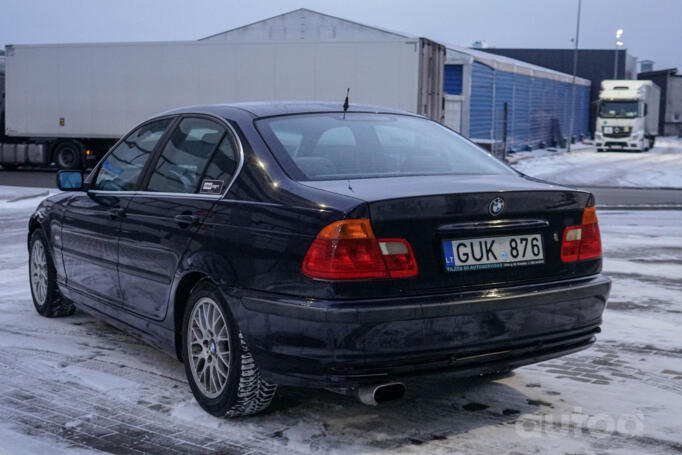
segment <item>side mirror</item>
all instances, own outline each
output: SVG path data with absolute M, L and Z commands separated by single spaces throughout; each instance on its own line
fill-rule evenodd
M 64 170 L 60 170 L 57 174 L 57 187 L 62 191 L 79 191 L 83 189 L 83 176 L 82 172 L 78 171 Z

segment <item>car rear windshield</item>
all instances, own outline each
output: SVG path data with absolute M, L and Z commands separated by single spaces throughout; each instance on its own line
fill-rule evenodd
M 262 119 L 256 123 L 260 132 L 288 174 L 296 180 L 330 180 L 381 177 L 456 174 L 506 174 L 515 172 L 491 155 L 452 131 L 430 120 L 405 115 L 354 113 L 328 113 L 280 116 Z

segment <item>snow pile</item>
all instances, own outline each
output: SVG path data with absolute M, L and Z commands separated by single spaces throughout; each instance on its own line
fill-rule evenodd
M 35 209 L 42 200 L 56 193 L 56 190 L 50 190 L 42 188 L 37 188 L 21 187 L 0 185 L 0 211 L 5 210 L 18 210 Z
M 549 148 L 541 149 L 537 149 L 530 151 L 521 151 L 512 153 L 507 155 L 507 161 L 513 165 L 514 165 L 520 161 L 528 159 L 550 156 L 554 156 L 558 154 L 567 153 L 567 148 L 551 147 Z M 571 146 L 571 151 L 581 151 L 594 149 L 593 143 L 588 143 L 579 142 Z
M 682 139 L 670 137 L 657 139 L 656 148 L 644 153 L 620 152 L 597 152 L 593 146 L 575 147 L 569 154 L 563 150 L 552 153 L 545 150 L 514 154 L 512 166 L 527 175 L 562 184 L 580 186 L 659 187 L 682 188 Z

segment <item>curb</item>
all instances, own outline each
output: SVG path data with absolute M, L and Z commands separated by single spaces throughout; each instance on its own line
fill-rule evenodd
M 607 189 L 630 190 L 655 190 L 678 191 L 682 191 L 682 187 L 644 187 L 622 186 L 610 186 L 588 185 L 581 185 L 578 188 L 592 189 L 590 188 L 598 189 Z
M 596 205 L 597 210 L 605 210 L 609 211 L 614 210 L 650 210 L 654 211 L 667 210 L 671 210 L 673 211 L 678 210 L 682 211 L 682 205 L 678 204 L 664 204 L 660 205 Z

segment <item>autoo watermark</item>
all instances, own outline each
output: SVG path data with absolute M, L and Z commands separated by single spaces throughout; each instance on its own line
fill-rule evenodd
M 600 413 L 591 415 L 583 412 L 581 407 L 574 407 L 573 412 L 555 415 L 547 414 L 517 419 L 515 426 L 515 432 L 524 439 L 550 436 L 578 436 L 587 433 L 596 438 L 608 438 L 615 434 L 627 436 L 642 436 L 644 429 L 644 419 L 642 414 L 621 414 L 616 416 L 605 413 Z

